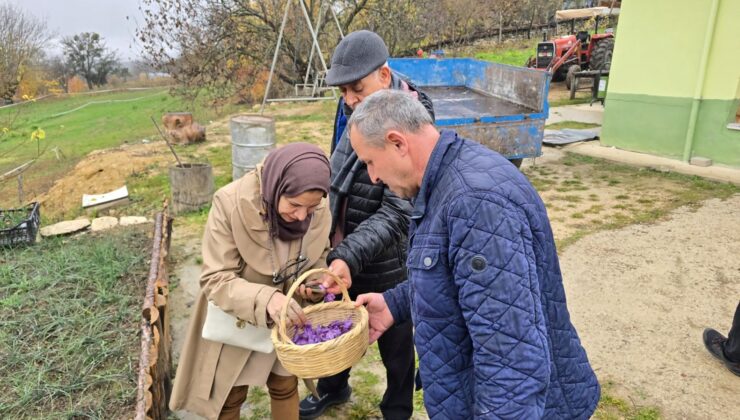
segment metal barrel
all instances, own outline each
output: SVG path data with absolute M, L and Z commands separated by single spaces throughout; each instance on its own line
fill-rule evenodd
M 233 180 L 239 179 L 247 172 L 255 168 L 256 164 L 262 161 L 269 152 L 271 150 L 275 148 L 275 141 L 276 137 L 274 119 L 266 116 L 245 114 L 233 117 L 230 121 L 230 126 L 232 141 L 232 170 Z
M 171 192 L 172 199 L 171 206 L 173 214 L 180 214 L 185 212 L 197 210 L 210 203 L 215 190 L 212 168 L 209 164 L 189 163 L 182 163 L 184 164 L 170 167 L 169 171 Z

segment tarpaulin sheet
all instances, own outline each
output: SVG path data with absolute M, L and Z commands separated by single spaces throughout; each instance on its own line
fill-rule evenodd
M 600 126 L 599 128 L 587 129 L 569 129 L 555 130 L 545 129 L 544 132 L 543 144 L 550 145 L 562 145 L 589 140 L 598 139 L 600 134 Z

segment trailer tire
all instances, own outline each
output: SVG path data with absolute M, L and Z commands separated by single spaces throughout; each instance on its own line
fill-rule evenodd
M 610 70 L 611 63 L 614 46 L 614 38 L 606 38 L 599 41 L 593 49 L 589 67 L 593 70 Z
M 516 168 L 520 168 L 521 165 L 523 161 L 522 157 L 517 159 L 509 159 L 509 160 Z

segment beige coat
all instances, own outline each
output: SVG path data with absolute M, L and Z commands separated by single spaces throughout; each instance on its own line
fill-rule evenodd
M 252 354 L 250 350 L 201 339 L 201 333 L 206 314 L 207 302 L 212 301 L 223 310 L 257 326 L 268 327 L 267 302 L 278 291 L 287 293 L 290 284 L 275 287 L 272 283 L 273 264 L 271 259 L 268 226 L 260 214 L 264 212 L 260 196 L 259 165 L 257 171 L 250 172 L 216 192 L 206 226 L 203 241 L 203 268 L 200 280 L 201 287 L 179 362 L 169 406 L 174 410 L 184 409 L 209 418 L 217 418 L 229 392 L 245 366 L 254 383 L 264 383 L 276 359 L 274 351 L 269 358 L 259 353 L 259 364 L 255 358 L 249 363 Z M 325 266 L 325 259 L 329 249 L 330 211 L 325 198 L 314 213 L 311 225 L 303 241 L 303 250 L 309 261 L 305 270 Z M 289 243 L 289 258 L 295 258 L 300 250 L 300 239 Z M 285 263 L 275 256 L 279 270 Z

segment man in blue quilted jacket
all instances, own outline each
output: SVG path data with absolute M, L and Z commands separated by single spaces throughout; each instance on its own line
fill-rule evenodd
M 399 196 L 411 198 L 414 206 L 409 231 L 408 280 L 387 292 L 359 295 L 356 303 L 366 305 L 370 315 L 370 340 L 374 341 L 394 324 L 412 319 L 425 405 L 431 419 L 495 418 L 530 419 L 588 419 L 596 408 L 601 390 L 569 316 L 554 240 L 544 205 L 527 179 L 506 158 L 475 142 L 461 138 L 451 131 L 438 132 L 426 110 L 419 102 L 402 93 L 386 90 L 368 96 L 355 110 L 348 124 L 352 148 L 366 165 L 371 181 L 384 183 Z

